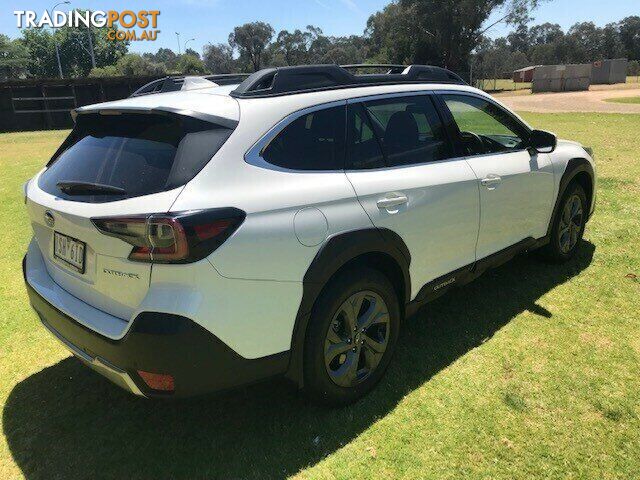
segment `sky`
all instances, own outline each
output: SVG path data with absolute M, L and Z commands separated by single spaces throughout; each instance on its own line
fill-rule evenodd
M 369 16 L 385 6 L 389 0 L 154 0 L 130 1 L 114 0 L 71 0 L 71 4 L 62 6 L 57 9 L 82 8 L 96 10 L 159 10 L 158 25 L 160 32 L 155 42 L 132 42 L 130 49 L 135 52 L 155 51 L 162 46 L 178 51 L 176 31 L 180 33 L 181 47 L 189 38 L 188 47 L 201 52 L 206 43 L 226 43 L 234 26 L 257 20 L 268 22 L 276 30 L 302 28 L 309 24 L 318 26 L 328 35 L 339 35 L 362 34 Z M 580 21 L 592 21 L 600 26 L 630 15 L 640 15 L 640 0 L 546 0 L 534 13 L 534 23 L 550 22 L 559 24 L 565 29 Z M 56 0 L 26 0 L 10 8 L 7 1 L 0 14 L 0 32 L 14 38 L 20 35 L 13 12 L 17 8 L 36 11 L 38 15 L 55 4 Z M 497 25 L 486 33 L 495 38 L 506 34 L 511 30 L 509 26 Z

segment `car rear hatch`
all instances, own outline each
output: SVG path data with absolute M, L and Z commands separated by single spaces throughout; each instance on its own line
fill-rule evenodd
M 132 245 L 121 239 L 103 233 L 96 227 L 95 218 L 132 218 L 169 211 L 182 189 L 211 159 L 233 131 L 237 118 L 229 118 L 231 97 L 197 95 L 204 101 L 222 103 L 225 116 L 214 116 L 162 106 L 149 108 L 149 98 L 142 109 L 133 102 L 121 101 L 82 110 L 77 117 L 74 129 L 48 164 L 27 186 L 27 208 L 36 240 L 49 274 L 58 285 L 77 298 L 111 315 L 128 320 L 145 297 L 149 287 L 152 263 L 131 260 Z

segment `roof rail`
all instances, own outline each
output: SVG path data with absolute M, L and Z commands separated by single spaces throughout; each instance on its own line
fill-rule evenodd
M 167 76 L 162 78 L 152 81 L 144 85 L 131 94 L 130 97 L 134 97 L 144 95 L 169 92 L 182 90 L 185 82 L 185 76 Z M 196 76 L 199 78 L 213 82 L 217 85 L 231 85 L 240 83 L 250 75 L 248 74 L 216 74 L 212 75 Z
M 406 65 L 394 64 L 350 64 L 346 65 L 339 65 L 343 68 L 349 70 L 354 70 L 377 69 L 387 69 L 387 74 L 397 73 L 398 74 L 402 73 L 407 67 Z
M 385 74 L 375 74 L 355 75 L 346 70 L 356 68 L 374 68 L 368 65 L 348 65 L 344 67 L 330 64 L 326 65 L 294 66 L 263 69 L 250 75 L 236 89 L 231 92 L 232 96 L 239 98 L 248 98 L 276 96 L 306 92 L 389 84 L 417 84 L 432 83 L 467 84 L 456 74 L 443 68 L 433 66 L 417 65 L 406 66 L 400 65 L 390 65 L 390 72 Z M 397 73 L 402 66 L 402 73 Z

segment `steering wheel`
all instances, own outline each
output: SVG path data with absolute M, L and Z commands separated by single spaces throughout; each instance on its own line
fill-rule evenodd
M 461 131 L 461 137 L 465 143 L 465 147 L 471 151 L 467 152 L 471 154 L 477 153 L 481 154 L 486 152 L 485 144 L 482 138 L 477 134 L 473 132 L 467 131 Z
M 485 146 L 485 149 L 490 152 L 498 152 L 503 151 L 509 149 L 505 145 L 490 137 L 486 136 L 482 136 L 481 138 Z

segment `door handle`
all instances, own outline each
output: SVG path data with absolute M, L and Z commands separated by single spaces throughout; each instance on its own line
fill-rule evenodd
M 495 174 L 489 174 L 489 175 L 481 180 L 481 184 L 486 187 L 489 188 L 494 187 L 499 184 L 502 180 L 500 176 Z
M 396 207 L 407 203 L 408 199 L 405 195 L 399 194 L 388 194 L 388 195 L 378 200 L 377 203 L 378 208 L 382 209 L 386 209 Z

